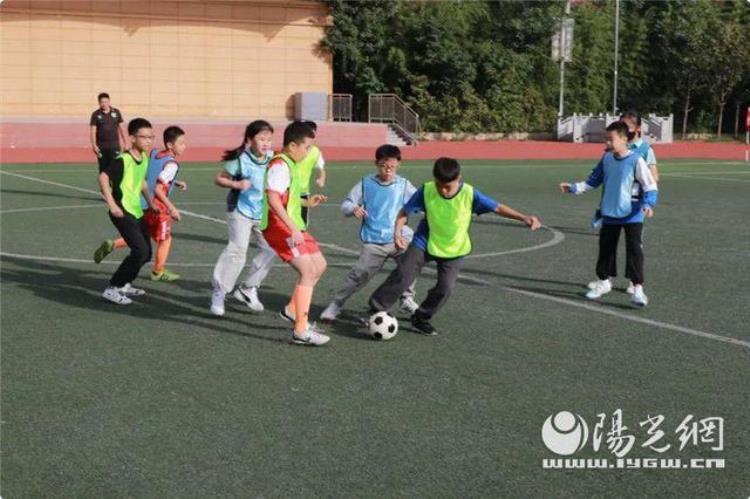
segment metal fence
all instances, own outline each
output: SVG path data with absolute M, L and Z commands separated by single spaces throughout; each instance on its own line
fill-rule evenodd
M 618 120 L 619 116 L 606 114 L 602 115 L 575 115 L 558 119 L 557 126 L 557 137 L 559 141 L 563 141 L 580 143 L 585 142 L 597 142 L 602 143 L 606 141 L 605 132 L 606 127 L 613 122 Z M 652 113 L 642 118 L 642 135 L 652 143 L 673 143 L 673 115 L 659 117 Z
M 416 143 L 419 134 L 421 130 L 419 116 L 413 109 L 395 94 L 370 94 L 368 101 L 368 122 L 385 123 L 392 125 L 409 143 Z
M 344 122 L 352 122 L 352 104 L 353 98 L 352 94 L 346 94 L 338 93 L 336 94 L 330 94 L 328 98 L 328 119 L 333 121 Z

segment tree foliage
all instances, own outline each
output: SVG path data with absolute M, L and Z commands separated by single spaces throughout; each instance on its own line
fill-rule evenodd
M 368 93 L 397 93 L 418 111 L 427 131 L 547 131 L 553 128 L 557 113 L 559 89 L 559 66 L 551 58 L 550 40 L 558 28 L 565 3 L 561 0 L 549 2 L 525 1 L 483 1 L 327 0 L 334 20 L 322 44 L 334 55 L 334 91 L 354 94 L 356 118 L 365 119 Z M 748 101 L 747 83 L 750 77 L 750 6 L 747 2 L 702 0 L 687 2 L 653 2 L 646 0 L 621 1 L 618 104 L 621 109 L 633 108 L 643 112 L 674 113 L 677 123 L 684 121 L 688 130 L 717 130 L 726 104 Z M 614 53 L 614 2 L 599 0 L 580 0 L 574 3 L 571 15 L 575 20 L 573 61 L 566 65 L 565 114 L 611 112 Z M 733 124 L 726 122 L 723 129 L 730 130 Z

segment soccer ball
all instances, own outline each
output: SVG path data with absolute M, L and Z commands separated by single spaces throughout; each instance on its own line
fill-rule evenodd
M 398 322 L 395 317 L 384 311 L 380 311 L 370 316 L 368 324 L 370 336 L 378 340 L 388 340 L 394 337 L 398 331 Z

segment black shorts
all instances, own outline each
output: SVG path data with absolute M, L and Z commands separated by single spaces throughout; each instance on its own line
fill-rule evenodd
M 302 218 L 304 222 L 306 227 L 309 225 L 309 210 L 306 206 L 302 206 L 301 211 Z M 301 194 L 301 199 L 305 201 L 309 200 L 309 199 L 311 195 L 310 193 L 305 193 Z
M 99 174 L 119 155 L 120 151 L 117 149 L 100 149 L 101 156 L 98 158 Z

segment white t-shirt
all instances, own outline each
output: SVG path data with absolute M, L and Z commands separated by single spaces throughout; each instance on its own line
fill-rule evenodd
M 325 161 L 323 157 L 322 153 L 320 153 L 317 161 L 315 167 L 316 169 L 323 170 L 325 166 Z
M 266 180 L 267 184 L 267 189 L 272 190 L 280 194 L 284 194 L 289 188 L 291 179 L 288 165 L 282 160 L 275 160 L 270 163 L 268 168 Z
M 163 168 L 161 172 L 158 177 L 159 181 L 169 186 L 174 180 L 178 172 L 178 165 L 176 162 L 170 161 Z

